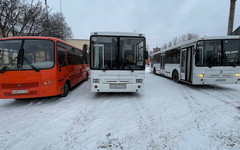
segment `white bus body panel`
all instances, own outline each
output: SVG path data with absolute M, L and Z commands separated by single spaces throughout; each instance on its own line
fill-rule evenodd
M 154 72 L 154 68 L 156 70 L 156 74 L 160 74 L 160 63 L 156 63 L 153 65 L 152 72 Z
M 239 74 L 240 73 L 240 69 L 239 65 L 238 67 L 225 66 L 227 67 L 220 66 L 222 67 L 211 67 L 213 68 L 205 67 L 194 67 L 193 70 L 193 78 L 192 84 L 200 85 L 201 84 L 239 84 L 240 82 L 240 77 L 236 77 L 235 74 Z M 205 76 L 201 78 L 200 79 L 199 74 L 203 74 Z M 200 80 L 203 79 L 203 81 Z
M 180 64 L 165 64 L 165 70 L 164 75 L 170 78 L 172 78 L 172 74 L 174 70 L 177 70 L 179 74 L 180 70 Z
M 91 92 L 141 92 L 143 89 L 144 80 L 145 76 L 145 71 L 143 70 L 134 70 L 134 72 L 132 72 L 129 70 L 108 70 L 104 71 L 100 70 L 91 70 Z M 93 83 L 93 79 L 99 79 L 99 83 Z M 136 79 L 142 79 L 142 83 L 136 83 Z M 117 88 L 119 85 L 120 89 Z M 97 89 L 96 87 L 97 85 Z

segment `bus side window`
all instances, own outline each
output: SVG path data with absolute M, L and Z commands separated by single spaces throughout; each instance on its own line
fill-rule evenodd
M 60 67 L 66 66 L 67 65 L 66 60 L 66 54 L 64 50 L 59 48 L 58 49 L 58 62 Z

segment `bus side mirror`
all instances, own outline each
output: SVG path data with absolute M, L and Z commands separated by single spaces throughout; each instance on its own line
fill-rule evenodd
M 87 53 L 88 46 L 89 45 L 85 44 L 83 46 L 83 52 L 85 56 Z
M 149 56 L 148 53 L 148 51 L 145 51 L 145 60 L 147 60 Z

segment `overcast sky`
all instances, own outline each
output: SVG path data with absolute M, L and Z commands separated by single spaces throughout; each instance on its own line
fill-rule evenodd
M 88 39 L 91 32 L 98 31 L 110 31 L 131 32 L 144 33 L 147 39 L 147 43 L 151 49 L 156 46 L 160 47 L 165 43 L 170 41 L 175 37 L 188 33 L 196 33 L 202 36 L 217 36 L 226 35 L 227 31 L 230 4 L 230 0 L 62 0 L 62 11 L 68 24 L 71 28 L 73 33 L 73 38 L 78 39 Z M 53 10 L 50 12 L 60 12 L 60 0 L 47 0 L 49 7 Z M 236 29 L 240 24 L 240 3 L 238 0 L 236 3 L 234 29 Z

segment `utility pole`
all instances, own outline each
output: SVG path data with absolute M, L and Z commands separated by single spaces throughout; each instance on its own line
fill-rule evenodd
M 234 18 L 235 10 L 236 0 L 230 0 L 230 10 L 229 17 L 228 26 L 228 30 L 227 35 L 232 35 L 233 34 L 233 30 Z
M 64 36 L 63 33 L 64 35 L 63 30 L 63 19 L 62 6 L 62 1 L 60 0 L 60 5 L 61 19 L 61 26 L 62 36 L 62 40 Z
M 49 23 L 48 16 L 48 9 L 47 0 L 45 0 L 46 14 L 46 24 L 45 28 L 46 32 L 47 35 L 44 36 L 49 36 L 48 31 L 48 21 Z

